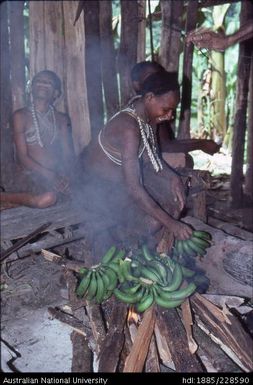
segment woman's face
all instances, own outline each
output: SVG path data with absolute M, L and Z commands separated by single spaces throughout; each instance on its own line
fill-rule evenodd
M 155 95 L 152 93 L 147 94 L 146 99 L 145 108 L 149 119 L 156 123 L 159 123 L 164 120 L 172 120 L 174 112 L 179 102 L 179 93 L 176 91 L 170 91 L 162 95 Z
M 58 92 L 55 88 L 54 82 L 51 76 L 47 74 L 42 73 L 35 76 L 32 83 L 32 92 L 34 97 L 39 98 L 45 99 L 51 101 L 53 101 L 56 96 L 56 92 Z

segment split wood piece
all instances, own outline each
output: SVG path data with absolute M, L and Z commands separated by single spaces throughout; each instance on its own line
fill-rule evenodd
M 73 331 L 71 334 L 71 339 L 73 348 L 72 363 L 71 371 L 74 373 L 87 373 L 92 372 L 92 353 L 87 344 L 85 337 Z
M 171 355 L 173 361 L 177 372 L 203 372 L 203 369 L 200 364 L 196 356 L 191 354 L 188 347 L 186 343 L 187 339 L 186 333 L 183 325 L 175 308 L 164 311 L 157 307 L 157 325 L 163 336 L 168 342 Z
M 232 373 L 239 370 L 241 369 L 231 359 L 220 347 L 220 346 L 211 339 L 209 335 L 208 335 L 198 326 L 195 320 L 193 327 L 194 336 L 199 346 L 197 353 L 197 355 L 208 372 L 223 372 Z
M 65 238 L 63 239 L 62 237 L 58 238 L 50 236 L 48 236 L 43 239 L 36 242 L 30 243 L 20 248 L 17 253 L 19 257 L 20 258 L 24 258 L 22 257 L 28 256 L 33 253 L 38 253 L 43 249 L 49 249 L 63 245 L 68 244 L 81 239 L 85 237 L 84 231 L 79 230 L 81 231 L 75 231 L 73 232 L 73 236 L 70 238 Z
M 66 324 L 76 331 L 77 333 L 83 335 L 81 336 L 86 336 L 85 329 L 84 331 L 84 326 L 83 322 L 82 322 L 76 318 L 64 312 L 59 309 L 51 307 L 48 307 L 48 311 L 50 315 L 53 319 L 56 319 L 65 324 Z
M 51 221 L 40 226 L 25 237 L 19 240 L 13 245 L 9 248 L 1 253 L 0 260 L 1 262 L 5 260 L 8 256 L 17 251 L 23 246 L 31 240 L 37 236 L 42 232 L 46 230 L 51 224 Z
M 182 303 L 181 307 L 182 313 L 182 320 L 186 331 L 189 349 L 192 354 L 193 354 L 197 351 L 198 347 L 197 343 L 196 342 L 193 337 L 192 332 L 192 327 L 193 323 L 192 316 L 189 299 L 188 298 Z
M 151 373 L 156 372 L 160 372 L 160 366 L 159 361 L 158 352 L 157 348 L 154 334 L 153 334 L 150 342 L 149 349 L 145 364 L 145 372 Z
M 95 346 L 93 348 L 94 353 L 98 356 L 100 352 L 101 346 L 106 336 L 106 326 L 104 320 L 104 319 L 100 305 L 91 303 L 92 302 L 87 301 L 86 304 L 86 310 L 88 315 L 93 336 L 95 342 Z
M 165 366 L 173 370 L 175 370 L 175 366 L 172 360 L 171 353 L 169 348 L 167 339 L 163 337 L 163 330 L 160 330 L 158 325 L 157 322 L 156 322 L 154 330 L 155 334 L 156 341 L 160 358 Z
M 126 360 L 125 365 L 123 372 L 142 372 L 144 367 L 145 361 L 147 356 L 151 338 L 154 330 L 155 322 L 155 311 L 154 305 L 144 312 L 143 318 L 134 341 L 132 349 Z
M 81 270 L 79 269 L 84 267 L 84 263 L 79 262 L 75 261 L 71 261 L 65 260 L 67 259 L 62 256 L 57 254 L 49 251 L 47 250 L 42 249 L 41 252 L 42 256 L 47 260 L 51 262 L 53 262 L 59 264 L 67 269 L 73 271 L 78 272 Z
M 77 284 L 77 280 L 72 271 L 68 270 L 66 270 L 64 274 L 65 279 L 66 279 L 68 290 L 68 296 L 71 308 L 73 312 L 73 314 L 75 314 L 74 310 L 81 308 L 82 308 L 86 305 L 86 301 L 82 298 L 80 299 L 77 297 L 75 292 Z
M 174 240 L 173 233 L 168 231 L 169 230 L 165 229 L 164 228 L 162 237 L 158 245 L 157 246 L 157 252 L 160 253 L 168 253 L 171 249 L 173 245 Z
M 193 207 L 193 216 L 201 220 L 205 223 L 207 222 L 207 218 L 206 201 L 206 190 L 202 191 L 192 195 Z M 192 186 L 193 189 L 198 187 L 200 185 L 200 181 L 201 177 L 198 175 L 193 175 L 191 180 Z M 202 179 L 202 184 L 204 183 Z
M 111 316 L 111 321 L 110 326 L 106 335 L 100 347 L 100 350 L 98 358 L 99 361 L 98 366 L 98 372 L 115 372 L 117 368 L 119 361 L 121 352 L 123 348 L 124 342 L 124 335 L 123 331 L 126 323 L 127 314 L 128 310 L 126 304 L 117 301 L 112 297 L 111 301 L 113 308 Z
M 120 357 L 119 364 L 117 369 L 119 372 L 123 372 L 123 370 L 125 363 L 126 357 L 130 354 L 132 347 L 133 343 L 131 338 L 131 334 L 129 328 L 129 327 L 126 322 L 124 329 L 124 343 L 122 351 L 120 355 Z
M 86 303 L 84 299 L 78 299 L 75 292 L 77 283 L 77 280 L 73 273 L 69 270 L 65 270 L 65 276 L 67 283 L 69 298 L 70 305 L 72 309 L 74 317 L 75 317 L 80 321 L 83 326 L 83 329 L 85 333 L 85 340 L 83 335 L 82 340 L 76 335 L 78 331 L 73 331 L 71 338 L 72 342 L 72 352 L 73 350 L 72 359 L 72 370 L 82 369 L 84 366 L 88 368 L 92 368 L 92 352 L 91 352 L 93 340 L 93 335 L 90 329 L 87 325 L 89 320 L 85 313 L 85 309 L 84 305 Z M 81 355 L 80 353 L 80 344 L 83 348 Z M 78 362 L 75 362 L 77 355 L 78 357 Z M 86 319 L 86 328 L 84 323 Z
M 196 319 L 198 326 L 202 328 L 210 337 L 215 342 L 223 349 L 234 362 L 247 372 L 252 371 L 253 343 L 252 337 L 243 329 L 238 319 L 231 313 L 227 309 L 226 314 L 220 309 L 205 298 L 199 294 L 195 294 L 191 299 L 192 306 L 197 316 Z

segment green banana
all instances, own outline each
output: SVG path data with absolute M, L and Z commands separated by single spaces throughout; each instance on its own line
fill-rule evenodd
M 167 309 L 172 308 L 178 307 L 180 305 L 185 301 L 183 300 L 174 300 L 168 301 L 170 300 L 164 300 L 158 296 L 156 295 L 154 298 L 155 301 L 158 305 Z
M 166 284 L 168 280 L 172 278 L 171 272 L 169 270 L 170 275 L 168 274 L 168 270 L 164 265 L 163 263 L 157 260 L 153 260 L 148 263 L 147 268 L 152 267 L 154 268 L 154 270 L 161 279 L 164 284 Z
M 110 267 L 113 271 L 114 269 L 114 271 L 117 275 L 119 272 L 120 267 L 119 263 L 113 262 L 111 262 L 106 265 L 106 266 Z
M 112 291 L 110 290 L 114 290 L 114 289 L 117 285 L 118 280 L 118 276 L 115 272 L 115 271 L 110 268 L 110 266 L 107 266 L 105 271 L 104 274 L 105 275 L 109 278 L 109 285 L 107 286 L 107 290 Z
M 152 268 L 152 271 L 150 266 L 150 268 L 143 266 L 140 269 L 141 272 L 141 276 L 150 280 L 154 282 L 161 282 L 161 280 L 159 276 L 158 276 L 156 272 L 154 272 Z
M 106 289 L 104 285 L 104 281 L 103 281 L 102 277 L 99 272 L 96 272 L 97 290 L 96 289 L 95 299 L 97 303 L 101 303 L 104 297 Z
M 149 291 L 141 300 L 136 306 L 136 310 L 139 312 L 143 312 L 149 308 L 153 303 L 154 301 L 154 297 L 152 291 Z
M 117 262 L 123 258 L 125 256 L 126 252 L 126 251 L 122 249 L 123 250 L 119 250 L 115 255 L 112 260 L 114 261 L 112 262 Z
M 190 240 L 188 239 L 183 241 L 182 242 L 184 252 L 184 256 L 185 255 L 192 257 L 196 257 L 197 253 L 190 247 L 189 242 Z
M 211 246 L 209 242 L 210 241 L 208 241 L 204 239 L 193 236 L 189 239 L 197 245 L 204 249 L 209 247 Z
M 141 298 L 142 294 L 141 291 L 139 295 L 139 293 L 131 294 L 127 294 L 123 292 L 117 288 L 116 287 L 113 291 L 114 296 L 123 302 L 130 304 L 135 303 L 137 303 Z
M 130 281 L 138 281 L 138 278 L 137 278 L 132 275 L 130 270 L 131 266 L 131 260 L 127 260 L 125 259 L 121 264 L 121 272 L 125 280 Z
M 148 248 L 147 245 L 143 245 L 142 248 L 143 255 L 146 261 L 151 261 L 155 258 L 150 254 L 150 252 Z
M 212 237 L 210 233 L 206 232 L 207 231 L 194 230 L 192 234 L 192 235 L 202 239 L 208 240 L 208 241 L 212 240 Z
M 177 250 L 178 256 L 180 256 L 184 255 L 184 253 L 183 242 L 181 240 L 177 240 L 176 242 L 176 246 L 175 244 Z
M 90 282 L 89 286 L 87 290 L 87 300 L 90 301 L 94 298 L 97 290 L 97 286 L 96 271 L 92 271 L 91 279 Z
M 170 292 L 165 292 L 161 290 L 159 290 L 158 295 L 159 295 L 161 299 L 166 300 L 170 300 L 168 301 L 175 300 L 182 300 L 188 297 L 194 293 L 197 287 L 195 283 L 191 282 L 189 285 L 184 288 L 180 289 L 176 291 Z
M 162 290 L 168 292 L 172 292 L 176 290 L 180 287 L 183 280 L 183 275 L 181 265 L 180 265 L 176 263 L 172 274 L 172 279 L 169 285 L 162 287 Z M 158 288 L 158 285 L 157 286 Z
M 107 274 L 106 273 L 106 268 L 104 266 L 100 266 L 99 270 L 98 270 L 103 281 L 104 285 L 105 288 L 107 289 L 110 284 L 110 280 Z
M 195 255 L 200 256 L 202 256 L 206 254 L 206 249 L 202 247 L 199 246 L 190 239 L 186 241 L 188 247 L 192 249 L 195 253 Z
M 136 285 L 128 287 L 127 289 L 124 289 L 124 292 L 126 292 L 126 294 L 134 294 L 141 288 L 141 284 L 139 281 Z
M 76 291 L 77 296 L 79 297 L 83 297 L 87 290 L 89 286 L 92 273 L 92 272 L 93 271 L 89 270 L 86 275 L 87 276 L 83 277 Z
M 112 245 L 102 258 L 101 262 L 104 264 L 105 264 L 109 263 L 112 259 L 114 254 L 115 254 L 116 250 L 116 246 Z

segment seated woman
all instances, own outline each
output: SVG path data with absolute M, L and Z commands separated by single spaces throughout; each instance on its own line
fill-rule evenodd
M 91 231 L 94 243 L 103 241 L 104 251 L 113 241 L 114 237 L 123 241 L 149 239 L 158 234 L 160 230 L 167 228 L 177 239 L 186 239 L 192 234 L 192 228 L 178 220 L 185 203 L 184 187 L 180 178 L 161 158 L 157 146 L 156 133 L 153 128 L 162 118 L 170 119 L 179 101 L 179 86 L 176 75 L 166 72 L 165 74 L 157 73 L 150 76 L 143 84 L 141 92 L 142 96 L 133 102 L 132 105 L 114 115 L 100 132 L 98 138 L 87 147 L 81 155 L 81 159 L 83 170 L 83 187 L 79 202 L 85 211 L 85 217 Z
M 55 73 L 48 70 L 37 73 L 33 78 L 31 87 L 32 95 L 32 102 L 27 106 L 14 112 L 13 117 L 13 122 L 14 140 L 17 160 L 19 164 L 19 168 L 15 177 L 15 192 L 11 192 L 1 193 L 1 201 L 18 205 L 23 204 L 32 207 L 37 207 L 41 208 L 50 206 L 56 202 L 58 193 L 68 193 L 70 188 L 70 178 L 74 163 L 74 151 L 71 133 L 71 123 L 68 115 L 57 111 L 53 105 L 55 101 L 61 94 L 61 81 Z

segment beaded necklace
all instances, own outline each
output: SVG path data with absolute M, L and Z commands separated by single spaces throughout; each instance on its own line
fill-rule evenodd
M 47 144 L 52 144 L 56 136 L 56 120 L 53 106 L 50 105 L 48 110 L 44 115 L 37 111 L 35 109 L 34 103 L 32 103 L 31 106 L 31 110 L 35 132 L 36 138 L 38 143 L 42 148 Z M 48 115 L 50 113 L 52 118 L 52 122 L 49 121 L 49 119 L 45 119 Z M 38 120 L 38 113 L 40 114 Z M 41 123 L 40 125 L 39 123 L 39 118 Z
M 141 119 L 137 114 L 135 109 L 133 105 L 129 106 L 131 107 L 135 114 L 139 127 L 144 147 L 146 150 L 149 158 L 152 164 L 155 171 L 158 172 L 162 170 L 163 168 L 162 163 L 160 159 L 157 151 L 155 138 L 152 126 L 148 123 Z

